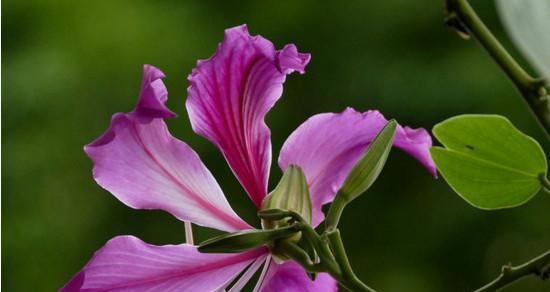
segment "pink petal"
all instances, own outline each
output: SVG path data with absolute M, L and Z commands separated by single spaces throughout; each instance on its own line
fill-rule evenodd
M 109 129 L 98 139 L 85 147 L 85 151 L 94 162 L 93 175 L 98 184 L 110 192 L 121 201 L 132 208 L 141 209 L 163 209 L 179 219 L 205 226 L 227 231 L 233 231 L 252 228 L 231 209 L 216 181 L 197 155 L 189 146 L 171 136 L 162 118 L 170 115 L 170 111 L 163 107 L 166 100 L 166 92 L 160 79 L 163 75 L 157 69 L 153 70 L 146 66 L 142 94 L 135 110 L 128 114 L 119 113 L 114 115 Z
M 163 72 L 151 65 L 144 65 L 144 71 L 139 99 L 135 109 L 134 109 L 133 114 L 144 118 L 169 118 L 176 117 L 176 114 L 170 111 L 165 105 L 165 103 L 168 99 L 167 90 L 162 80 L 165 76 Z
M 278 264 L 273 261 L 272 262 L 261 286 L 260 292 L 278 292 L 282 291 L 289 292 L 299 292 L 304 291 L 321 292 L 338 291 L 337 283 L 328 273 L 319 273 L 315 281 L 311 281 L 302 267 L 292 261 L 288 261 L 282 264 Z
M 281 95 L 286 74 L 296 71 L 303 73 L 304 69 L 310 58 L 309 54 L 300 54 L 294 45 L 288 45 L 276 52 L 272 43 L 261 36 L 250 36 L 245 25 L 225 30 L 225 38 L 214 55 L 207 60 L 200 60 L 188 78 L 190 83 L 186 105 L 194 131 L 212 141 L 221 151 L 235 174 L 255 204 L 259 207 L 267 191 L 267 183 L 271 158 L 270 132 L 264 121 L 264 117 Z
M 292 133 L 284 144 L 279 157 L 279 165 L 283 170 L 293 163 L 302 168 L 308 180 L 312 199 L 314 224 L 318 224 L 323 220 L 324 216 L 321 210 L 322 205 L 333 200 L 336 192 L 340 188 L 352 167 L 362 155 L 368 146 L 387 121 L 379 111 L 358 112 L 353 109 L 349 108 L 341 113 L 327 113 L 315 115 L 302 124 Z M 436 176 L 436 170 L 435 165 L 429 154 L 429 149 L 433 143 L 429 134 L 424 128 L 414 129 L 398 126 L 395 138 L 394 145 L 408 153 L 418 160 L 429 170 L 432 175 Z
M 250 264 L 267 253 L 267 250 L 263 248 L 236 254 L 202 254 L 193 246 L 185 244 L 157 246 L 148 244 L 135 237 L 129 236 L 120 236 L 114 238 L 98 251 L 79 273 L 74 276 L 60 291 L 64 292 L 85 291 L 214 291 L 222 289 L 235 278 Z

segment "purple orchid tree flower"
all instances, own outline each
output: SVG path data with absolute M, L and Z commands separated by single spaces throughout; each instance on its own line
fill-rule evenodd
M 163 119 L 177 116 L 165 106 L 167 91 L 162 81 L 164 74 L 154 67 L 146 65 L 139 98 L 135 109 L 128 113 L 115 113 L 107 131 L 95 141 L 85 146 L 85 151 L 94 162 L 93 175 L 97 183 L 129 207 L 137 209 L 160 209 L 168 212 L 180 220 L 228 232 L 254 229 L 233 211 L 217 182 L 195 152 L 187 145 L 170 134 Z M 198 134 L 207 138 L 219 148 L 237 178 L 256 206 L 260 209 L 266 196 L 271 156 L 270 131 L 263 119 L 281 95 L 286 75 L 296 71 L 303 73 L 311 55 L 299 53 L 295 45 L 290 44 L 277 51 L 270 41 L 260 36 L 250 36 L 245 25 L 225 30 L 225 38 L 211 58 L 199 61 L 189 77 L 187 108 L 193 129 Z M 76 275 L 60 291 L 224 291 L 232 284 L 230 291 L 239 291 L 258 270 L 262 271 L 254 290 L 263 291 L 337 291 L 337 282 L 328 274 L 320 273 L 314 281 L 309 278 L 305 270 L 292 259 L 282 263 L 272 260 L 269 248 L 261 247 L 243 252 L 223 254 L 200 253 L 195 245 L 187 244 L 156 246 L 148 244 L 133 236 L 119 236 L 108 241 Z M 358 112 L 349 108 L 340 113 L 326 113 L 313 116 L 295 130 L 283 145 L 278 161 L 281 170 L 295 164 L 303 169 L 310 189 L 313 212 L 313 226 L 318 225 L 324 217 L 321 207 L 332 200 L 354 164 L 387 121 L 378 111 Z M 432 143 L 428 131 L 399 126 L 393 144 L 418 159 L 434 176 L 437 172 L 428 151 Z

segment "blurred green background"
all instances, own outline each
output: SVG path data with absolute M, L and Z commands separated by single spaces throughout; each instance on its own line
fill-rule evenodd
M 495 113 L 507 116 L 523 131 L 541 141 L 547 151 L 549 145 L 511 84 L 475 41 L 463 41 L 443 25 L 443 1 L 422 0 L 350 1 L 129 1 L 34 1 L 4 0 L 2 6 L 2 290 L 7 291 L 55 291 L 83 266 L 94 252 L 113 236 L 131 233 L 154 245 L 184 242 L 184 224 L 162 211 L 141 211 L 128 208 L 98 186 L 91 178 L 91 163 L 81 149 L 105 130 L 113 113 L 130 110 L 136 101 L 144 62 L 164 70 L 170 99 L 167 105 L 181 117 L 167 122 L 173 134 L 193 146 L 216 177 L 235 209 L 249 222 L 258 224 L 252 205 L 214 146 L 192 132 L 184 105 L 188 83 L 186 79 L 197 59 L 210 57 L 221 40 L 224 29 L 247 22 L 250 32 L 268 37 L 279 48 L 290 42 L 296 43 L 300 50 L 313 54 L 305 75 L 292 75 L 287 80 L 283 97 L 266 118 L 272 132 L 274 159 L 287 135 L 309 116 L 318 112 L 341 111 L 348 105 L 363 110 L 374 108 L 406 125 L 429 128 L 449 116 L 464 113 Z M 394 150 L 383 173 L 372 189 L 346 209 L 340 226 L 354 267 L 363 280 L 381 291 L 469 291 L 496 277 L 501 264 L 522 262 L 550 248 L 550 196 L 542 193 L 520 208 L 489 212 L 475 209 L 454 194 L 442 179 L 434 180 L 413 158 Z M 492 1 L 475 1 L 474 6 L 508 48 L 512 47 L 503 32 Z M 529 277 L 505 291 L 550 291 L 550 283 Z M 280 172 L 274 163 L 272 168 L 271 187 L 279 180 Z M 200 241 L 215 233 L 210 230 L 196 229 Z

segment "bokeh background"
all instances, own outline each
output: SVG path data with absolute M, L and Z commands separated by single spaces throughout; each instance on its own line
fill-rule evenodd
M 66 1 L 34 1 L 4 0 L 2 6 L 2 290 L 7 291 L 53 291 L 61 287 L 112 236 L 131 233 L 153 244 L 176 244 L 184 241 L 184 224 L 164 212 L 131 210 L 91 180 L 91 163 L 81 149 L 105 130 L 113 113 L 132 109 L 138 93 L 143 63 L 153 64 L 164 70 L 170 99 L 168 104 L 180 117 L 167 122 L 174 135 L 192 146 L 215 175 L 234 208 L 249 222 L 258 224 L 252 205 L 215 147 L 192 132 L 184 105 L 188 83 L 186 79 L 197 59 L 210 57 L 226 28 L 247 22 L 251 33 L 268 37 L 279 48 L 290 42 L 296 43 L 300 50 L 313 54 L 305 75 L 292 75 L 287 80 L 283 97 L 266 118 L 272 131 L 273 153 L 276 158 L 284 139 L 307 117 L 320 112 L 338 112 L 349 106 L 364 110 L 374 108 L 406 125 L 428 128 L 451 116 L 463 113 L 495 113 L 507 116 L 523 131 L 541 141 L 547 151 L 549 145 L 511 84 L 475 41 L 464 41 L 443 25 L 443 1 L 422 0 L 350 1 L 133 1 L 128 0 Z M 382 291 L 469 291 L 496 277 L 501 265 L 508 262 L 519 263 L 544 251 L 550 246 L 550 196 L 542 193 L 520 208 L 489 212 L 475 209 L 453 193 L 442 179 L 435 180 L 413 159 L 396 149 L 374 187 L 347 208 L 341 223 L 344 240 L 357 273 L 365 282 Z M 474 6 L 514 55 L 518 55 L 503 32 L 492 1 L 475 1 Z M 550 283 L 531 278 L 522 281 L 506 291 L 550 291 Z M 206 229 L 195 229 L 199 242 L 216 233 Z M 281 171 L 273 164 L 271 186 L 278 181 Z

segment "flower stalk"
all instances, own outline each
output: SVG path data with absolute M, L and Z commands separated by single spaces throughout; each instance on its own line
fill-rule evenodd
M 267 209 L 259 212 L 258 215 L 263 219 L 280 220 L 284 217 L 290 217 L 295 222 L 294 225 L 302 234 L 301 239 L 312 245 L 318 258 L 313 258 L 295 242 L 286 239 L 281 239 L 274 242 L 272 250 L 275 254 L 281 254 L 295 261 L 299 264 L 308 272 L 314 274 L 320 272 L 324 272 L 328 273 L 338 281 L 344 287 L 352 291 L 363 291 L 374 292 L 375 290 L 366 285 L 356 276 L 351 267 L 342 241 L 340 235 L 340 231 L 336 228 L 327 230 L 320 236 L 297 212 L 274 209 Z
M 541 78 L 535 78 L 528 74 L 507 51 L 486 26 L 476 13 L 467 0 L 446 0 L 446 5 L 447 15 L 445 20 L 446 24 L 456 29 L 459 34 L 465 38 L 469 38 L 470 34 L 476 38 L 514 84 L 528 104 L 545 133 L 547 138 L 550 138 L 550 97 L 546 89 L 547 81 Z
M 352 269 L 350 264 L 338 229 L 334 229 L 326 233 L 326 235 L 331 245 L 337 261 L 342 271 L 342 282 L 345 286 L 350 288 L 354 291 L 376 291 L 369 287 L 360 280 L 355 274 Z
M 329 211 L 325 220 L 326 229 L 329 230 L 334 230 L 338 225 L 339 221 L 344 209 L 347 204 L 347 202 L 344 198 L 340 196 L 336 196 L 330 207 Z
M 324 233 L 322 237 L 317 234 L 311 227 L 306 224 L 301 225 L 304 236 L 315 242 L 319 250 L 319 262 L 315 263 L 304 250 L 294 243 L 287 241 L 282 241 L 278 246 L 286 255 L 297 262 L 307 271 L 312 273 L 323 272 L 327 272 L 332 276 L 343 286 L 351 291 L 361 291 L 374 292 L 376 291 L 363 283 L 355 274 L 352 269 L 346 254 L 344 246 L 338 229 L 334 229 L 328 232 Z M 328 240 L 323 240 L 324 237 Z

